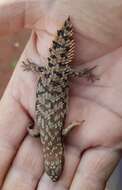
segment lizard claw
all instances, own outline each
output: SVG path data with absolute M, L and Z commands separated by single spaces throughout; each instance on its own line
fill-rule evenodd
M 94 74 L 93 73 L 92 71 L 98 66 L 93 66 L 93 67 L 89 69 L 85 69 L 84 74 L 85 74 L 88 81 L 95 82 L 97 80 L 99 80 L 99 77 Z
M 22 66 L 24 71 L 30 71 L 31 70 L 30 66 L 30 62 L 27 58 L 27 62 L 23 61 L 22 62 Z

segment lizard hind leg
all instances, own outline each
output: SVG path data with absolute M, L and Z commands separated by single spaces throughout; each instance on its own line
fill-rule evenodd
M 38 127 L 33 125 L 35 124 L 34 123 L 30 123 L 27 128 L 27 130 L 30 136 L 35 137 L 40 137 L 40 132 Z
M 79 69 L 79 70 L 72 69 L 71 76 L 72 77 L 83 77 L 87 79 L 89 81 L 94 82 L 95 80 L 99 80 L 98 76 L 96 76 L 93 72 L 93 70 L 98 66 L 94 66 L 90 68 Z
M 22 66 L 24 71 L 30 71 L 38 73 L 42 72 L 46 70 L 46 68 L 42 66 L 38 66 L 36 63 L 32 62 L 28 59 L 25 60 L 27 61 L 22 61 Z
M 86 68 L 82 71 L 84 76 L 86 77 L 88 81 L 95 82 L 93 81 L 99 80 L 99 77 L 93 73 L 93 70 L 98 66 L 94 66 L 90 68 Z
M 78 122 L 74 122 L 68 125 L 68 127 L 66 127 L 66 128 L 62 130 L 62 136 L 66 136 L 73 128 L 77 126 L 80 126 L 86 121 L 84 120 Z

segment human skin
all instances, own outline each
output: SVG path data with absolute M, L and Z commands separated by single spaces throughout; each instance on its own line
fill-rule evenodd
M 122 89 L 121 85 L 122 81 L 122 50 L 121 46 L 122 40 L 121 34 L 122 30 L 121 20 L 122 14 L 122 4 L 120 0 L 97 1 L 93 0 L 77 0 L 77 2 L 72 0 L 60 1 L 43 0 L 33 2 L 15 1 L 11 2 L 7 1 L 0 6 L 0 25 L 4 26 L 0 28 L 0 36 L 27 28 L 33 29 L 32 34 L 20 58 L 13 74 L 0 103 L 0 182 L 2 190 L 9 190 L 14 189 L 19 190 L 23 190 L 27 189 L 32 190 L 36 189 L 40 190 L 55 189 L 61 190 L 68 189 L 73 190 L 78 189 L 89 190 L 104 190 L 106 183 L 112 172 L 118 163 L 121 157 L 122 141 L 122 125 L 121 127 L 122 109 L 121 99 L 122 95 Z M 75 58 L 72 64 L 87 67 L 98 65 L 94 72 L 98 76 L 100 80 L 96 81 L 92 84 L 84 80 L 72 80 L 70 97 L 69 110 L 66 121 L 66 126 L 73 121 L 80 121 L 85 120 L 84 124 L 72 130 L 65 140 L 65 163 L 63 173 L 60 179 L 55 183 L 51 182 L 43 171 L 43 161 L 40 141 L 29 136 L 26 129 L 31 119 L 34 119 L 34 115 L 35 93 L 38 76 L 30 72 L 23 72 L 21 65 L 23 59 L 29 58 L 40 65 L 45 65 L 48 54 L 48 49 L 51 45 L 51 42 L 55 35 L 56 31 L 62 24 L 69 14 L 74 27 L 74 36 L 76 44 L 75 54 Z

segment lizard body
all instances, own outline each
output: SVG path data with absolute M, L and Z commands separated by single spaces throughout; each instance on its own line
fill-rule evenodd
M 27 63 L 23 61 L 24 70 L 31 70 L 36 72 L 40 74 L 40 77 L 38 81 L 36 95 L 35 111 L 36 121 L 36 125 L 34 129 L 29 129 L 30 134 L 34 136 L 40 136 L 43 149 L 44 163 L 44 167 L 46 172 L 50 177 L 54 181 L 58 180 L 62 172 L 63 167 L 64 163 L 64 154 L 63 139 L 63 135 L 68 133 L 72 128 L 78 124 L 77 122 L 65 129 L 63 129 L 65 122 L 65 120 L 67 109 L 69 90 L 69 81 L 70 77 L 88 77 L 92 75 L 91 71 L 95 68 L 94 67 L 90 69 L 75 70 L 70 67 L 70 64 L 73 58 L 74 48 L 73 32 L 73 28 L 69 17 L 64 23 L 61 29 L 57 31 L 57 36 L 53 42 L 52 46 L 49 50 L 50 54 L 48 58 L 48 64 L 44 67 L 40 67 L 33 63 L 28 60 L 27 59 Z

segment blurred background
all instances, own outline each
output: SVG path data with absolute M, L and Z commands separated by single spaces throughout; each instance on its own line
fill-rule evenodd
M 28 39 L 30 34 L 30 32 L 28 31 L 23 30 L 23 31 L 7 36 L 1 37 L 0 40 L 0 97 L 1 97 L 8 82 L 16 65 L 18 59 L 21 54 Z
M 0 97 L 1 97 L 9 80 L 16 65 L 18 59 L 21 54 L 28 39 L 30 34 L 30 32 L 28 31 L 22 30 L 24 31 L 0 38 Z M 112 176 L 109 181 L 107 190 L 122 190 L 122 162 L 121 162 L 114 172 Z

